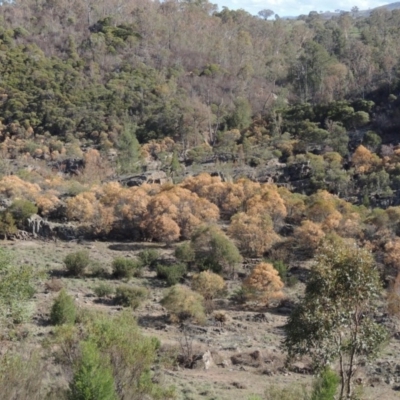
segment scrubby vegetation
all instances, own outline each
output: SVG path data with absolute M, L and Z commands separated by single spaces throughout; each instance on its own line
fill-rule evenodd
M 355 397 L 354 385 L 398 384 L 390 378 L 376 378 L 377 369 L 360 377 L 356 372 L 368 369 L 381 348 L 399 337 L 400 295 L 400 104 L 399 9 L 378 8 L 368 13 L 336 13 L 327 18 L 314 11 L 294 19 L 270 18 L 272 10 L 262 10 L 257 17 L 242 10 L 219 9 L 207 1 L 193 1 L 107 0 L 25 0 L 0 3 L 0 238 L 5 240 L 0 252 L 0 338 L 3 344 L 0 359 L 2 399 L 179 399 L 179 394 L 164 378 L 176 379 L 180 371 L 164 375 L 164 365 L 209 368 L 257 368 L 257 376 L 273 377 L 289 373 L 319 374 L 311 390 L 298 385 L 257 390 L 256 398 L 341 399 Z M 192 337 L 196 331 L 209 335 L 195 344 L 209 344 L 214 338 L 232 335 L 229 344 L 214 343 L 215 348 L 239 353 L 239 347 L 254 346 L 263 349 L 222 360 L 208 348 L 195 355 Z M 283 325 L 286 364 L 274 354 L 268 360 L 262 354 Z M 279 319 L 260 342 L 252 330 L 252 322 L 270 323 Z M 17 263 L 3 247 L 22 252 Z M 55 254 L 39 257 L 51 245 Z M 200 396 L 219 397 L 203 388 Z M 178 348 L 168 348 L 173 336 Z M 35 252 L 32 243 L 44 245 Z

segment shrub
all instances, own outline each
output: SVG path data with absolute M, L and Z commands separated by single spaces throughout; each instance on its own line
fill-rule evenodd
M 86 268 L 89 264 L 90 261 L 89 256 L 89 252 L 85 250 L 81 250 L 67 255 L 64 260 L 68 273 L 73 276 L 82 276 L 84 273 Z
M 100 262 L 96 261 L 92 261 L 90 267 L 89 267 L 91 275 L 94 277 L 100 278 L 104 278 L 108 277 L 109 273 L 109 271 L 107 267 Z
M 50 316 L 50 320 L 53 325 L 71 324 L 75 323 L 76 317 L 76 308 L 74 300 L 71 296 L 68 295 L 64 289 L 62 289 L 58 296 L 55 300 L 52 306 Z
M 152 265 L 158 258 L 159 260 L 160 255 L 159 251 L 155 249 L 146 249 L 140 252 L 139 251 L 138 257 L 141 263 L 142 267 L 148 267 Z
M 161 304 L 170 312 L 172 321 L 176 322 L 191 318 L 195 319 L 198 323 L 203 324 L 206 318 L 203 304 L 204 300 L 203 296 L 182 285 L 176 285 L 169 289 L 169 290 L 161 301 Z
M 1 398 L 6 399 L 21 399 L 38 400 L 47 399 L 46 392 L 43 382 L 47 374 L 45 365 L 40 354 L 31 352 L 26 352 L 26 348 L 24 352 L 20 350 L 20 354 L 16 354 L 12 351 L 8 351 L 0 357 L 0 376 Z
M 269 300 L 283 297 L 282 289 L 284 285 L 279 275 L 277 270 L 275 270 L 272 264 L 262 262 L 256 266 L 244 282 L 243 286 L 251 291 L 250 296 L 256 300 L 266 303 L 268 306 Z
M 87 333 L 91 341 L 95 343 L 103 355 L 111 361 L 117 394 L 119 399 L 130 399 L 134 400 L 141 399 L 174 399 L 177 397 L 173 395 L 173 389 L 167 387 L 163 388 L 153 382 L 150 370 L 156 359 L 160 343 L 156 338 L 142 335 L 139 329 L 135 318 L 132 312 L 126 311 L 113 316 L 110 316 L 103 313 L 95 316 L 87 325 L 88 330 Z
M 184 264 L 178 263 L 179 264 L 169 265 L 160 265 L 162 264 L 157 265 L 156 269 L 157 273 L 157 277 L 166 281 L 169 286 L 173 286 L 181 281 L 186 272 L 186 267 Z
M 286 264 L 282 261 L 281 260 L 277 260 L 272 262 L 273 266 L 274 267 L 276 271 L 278 271 L 280 277 L 282 281 L 286 284 L 288 278 L 287 274 L 288 272 L 288 268 Z
M 315 381 L 313 386 L 313 390 L 311 394 L 311 400 L 334 400 L 340 380 L 337 374 L 329 368 L 325 368 L 320 375 Z
M 2 211 L 1 213 L 0 211 L 0 234 L 4 236 L 6 240 L 9 234 L 10 235 L 15 234 L 18 230 L 15 219 L 11 213 L 6 211 Z
M 113 275 L 117 278 L 130 278 L 133 276 L 140 276 L 140 263 L 136 260 L 131 259 L 127 258 L 119 257 L 115 258 L 112 264 Z
M 193 262 L 195 259 L 195 252 L 190 242 L 185 242 L 176 247 L 175 252 L 175 256 L 178 260 L 182 262 L 189 263 Z
M 214 226 L 205 226 L 196 230 L 191 240 L 191 244 L 193 247 L 195 254 L 195 260 L 196 264 L 200 270 L 205 270 L 210 269 L 215 273 L 228 272 L 233 273 L 236 265 L 242 261 L 242 258 L 235 244 L 218 228 Z
M 122 285 L 117 287 L 115 297 L 114 299 L 116 304 L 121 305 L 125 307 L 131 307 L 134 309 L 138 308 L 141 302 L 148 297 L 148 290 L 143 287 L 132 287 L 128 285 Z
M 81 345 L 81 355 L 80 359 L 75 367 L 74 376 L 69 388 L 68 397 L 69 400 L 89 400 L 93 399 L 100 400 L 117 400 L 117 396 L 115 390 L 114 380 L 111 367 L 103 355 L 101 355 L 96 345 L 91 342 L 83 342 Z
M 93 289 L 94 293 L 99 297 L 107 297 L 113 294 L 114 293 L 114 289 L 110 284 L 103 282 L 100 283 L 100 284 Z
M 223 294 L 225 290 L 226 286 L 224 279 L 220 276 L 210 271 L 203 271 L 193 277 L 192 284 L 192 289 L 198 292 L 207 300 L 211 300 L 217 296 Z
M 28 218 L 32 215 L 37 213 L 38 209 L 36 205 L 31 202 L 27 200 L 19 199 L 21 200 L 15 200 L 11 205 L 8 210 L 9 210 L 14 218 L 19 224 L 22 223 Z

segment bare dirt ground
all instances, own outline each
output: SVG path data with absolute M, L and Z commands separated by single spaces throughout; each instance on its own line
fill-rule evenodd
M 189 325 L 184 336 L 178 326 L 169 323 L 166 312 L 159 302 L 166 287 L 163 282 L 155 279 L 155 272 L 146 270 L 142 278 L 134 278 L 129 282 L 149 288 L 151 296 L 134 312 L 144 334 L 158 337 L 163 345 L 159 363 L 155 368 L 155 374 L 160 383 L 167 385 L 175 384 L 179 400 L 194 400 L 201 399 L 216 400 L 247 399 L 253 394 L 261 395 L 272 386 L 286 386 L 296 383 L 309 387 L 313 378 L 307 371 L 307 361 L 296 365 L 296 371 L 288 371 L 284 365 L 284 355 L 279 347 L 284 334 L 282 328 L 288 316 L 276 310 L 264 310 L 234 305 L 227 300 L 221 300 L 216 305 L 216 310 L 224 311 L 228 316 L 228 320 L 223 326 L 219 326 L 210 318 L 205 326 Z M 112 261 L 116 256 L 133 257 L 146 246 L 158 248 L 164 256 L 170 256 L 174 249 L 144 243 L 68 242 L 17 241 L 1 243 L 14 255 L 15 262 L 28 264 L 45 269 L 49 276 L 59 278 L 70 294 L 74 296 L 78 305 L 83 308 L 97 308 L 113 314 L 121 309 L 110 302 L 100 302 L 92 290 L 101 280 L 89 275 L 85 278 L 75 279 L 65 276 L 63 261 L 66 254 L 78 250 L 87 249 L 96 265 L 110 270 Z M 366 364 L 359 372 L 359 380 L 364 386 L 362 398 L 367 400 L 384 399 L 391 400 L 400 399 L 400 335 L 392 338 L 378 359 L 370 365 Z M 47 323 L 50 308 L 56 293 L 48 290 L 44 282 L 34 299 L 35 311 L 33 321 L 27 328 L 30 332 L 29 340 L 32 345 L 38 345 L 53 329 Z M 200 361 L 191 369 L 179 367 L 174 361 L 177 355 L 182 352 L 182 344 L 186 340 L 190 342 L 190 349 L 196 354 L 203 354 L 209 350 L 212 356 L 212 363 L 208 370 L 204 370 L 204 364 Z M 293 298 L 305 287 L 300 283 L 287 291 L 288 297 Z M 230 292 L 238 286 L 238 282 L 230 281 L 228 287 Z M 109 284 L 117 286 L 121 281 L 108 279 Z

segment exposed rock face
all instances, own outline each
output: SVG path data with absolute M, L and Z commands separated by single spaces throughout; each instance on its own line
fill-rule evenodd
M 123 184 L 129 187 L 139 186 L 145 183 L 150 183 L 162 184 L 172 181 L 167 176 L 164 171 L 150 171 L 137 175 L 133 175 L 123 176 L 119 177 L 118 181 Z
M 35 237 L 39 236 L 47 238 L 59 238 L 63 240 L 71 240 L 76 239 L 83 235 L 79 227 L 74 225 L 71 223 L 61 223 L 51 222 L 44 219 L 38 215 L 34 213 L 27 221 L 27 228 L 33 235 Z
M 49 164 L 52 168 L 55 171 L 70 175 L 80 175 L 83 170 L 85 166 L 85 163 L 83 159 L 71 158 L 70 159 L 66 159 L 61 161 L 57 161 Z

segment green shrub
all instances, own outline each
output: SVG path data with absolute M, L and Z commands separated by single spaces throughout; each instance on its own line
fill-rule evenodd
M 175 252 L 175 256 L 178 260 L 182 262 L 189 263 L 193 262 L 195 259 L 195 252 L 190 242 L 185 242 L 176 247 Z
M 103 282 L 100 283 L 100 284 L 93 289 L 94 293 L 99 297 L 107 297 L 113 294 L 114 293 L 114 289 L 110 284 Z
M 180 264 L 168 265 L 160 265 L 162 264 L 157 265 L 156 269 L 157 273 L 157 277 L 166 281 L 169 286 L 173 286 L 181 281 L 186 272 L 186 266 L 183 264 L 178 263 Z
M 38 209 L 36 205 L 31 202 L 27 200 L 19 199 L 21 200 L 15 200 L 11 205 L 8 210 L 12 214 L 18 225 L 18 223 L 22 223 L 28 218 L 32 215 L 37 213 Z
M 81 345 L 81 357 L 75 367 L 74 376 L 69 388 L 68 397 L 69 400 L 117 400 L 117 396 L 115 390 L 115 385 L 111 367 L 104 356 L 100 354 L 99 350 L 95 344 L 91 342 L 83 342 Z
M 152 265 L 156 260 L 160 258 L 160 254 L 158 250 L 154 249 L 146 249 L 140 252 L 139 251 L 138 257 L 141 263 L 142 267 L 148 267 Z
M 160 303 L 168 310 L 171 315 L 171 320 L 174 322 L 178 322 L 190 318 L 194 319 L 201 324 L 205 323 L 206 317 L 204 307 L 204 300 L 203 296 L 182 285 L 175 285 L 168 291 Z
M 114 300 L 116 304 L 121 305 L 125 307 L 131 307 L 134 309 L 138 308 L 141 302 L 148 297 L 149 293 L 147 289 L 143 287 L 132 287 L 128 285 L 122 285 L 117 287 Z
M 283 282 L 286 284 L 287 280 L 288 267 L 287 266 L 283 261 L 279 260 L 275 261 L 272 262 L 272 263 L 275 269 L 277 270 L 282 281 Z
M 311 400 L 334 400 L 340 380 L 337 374 L 329 368 L 325 368 L 320 375 L 315 381 L 313 386 L 313 390 L 311 394 Z
M 142 335 L 132 312 L 126 310 L 116 315 L 110 316 L 104 313 L 98 314 L 87 323 L 87 334 L 105 356 L 111 361 L 114 377 L 119 399 L 162 399 L 164 400 L 177 398 L 173 394 L 173 389 L 165 387 L 163 388 L 153 382 L 150 370 L 156 359 L 157 355 L 157 350 L 160 346 L 160 341 L 156 338 Z
M 15 219 L 11 213 L 6 211 L 2 211 L 1 213 L 0 211 L 0 234 L 4 236 L 5 236 L 6 239 L 8 235 L 10 235 L 15 234 L 18 230 Z
M 113 276 L 119 279 L 124 278 L 130 279 L 133 276 L 140 276 L 141 271 L 141 267 L 140 263 L 136 260 L 131 259 L 122 257 L 114 258 L 112 265 Z
M 68 273 L 73 276 L 82 276 L 84 273 L 86 268 L 89 264 L 90 261 L 89 256 L 89 252 L 85 250 L 81 250 L 67 255 L 64 260 Z
M 74 300 L 71 296 L 68 295 L 64 289 L 62 289 L 52 305 L 50 316 L 50 320 L 53 325 L 71 324 L 75 323 L 76 317 L 76 308 Z
M 191 239 L 191 246 L 193 247 L 195 254 L 195 262 L 199 270 L 207 270 L 209 269 L 216 273 L 226 273 L 233 274 L 237 265 L 242 262 L 242 257 L 238 249 L 232 240 L 227 237 L 225 233 L 215 226 L 202 226 L 195 231 Z
M 91 275 L 94 277 L 100 278 L 104 278 L 108 277 L 109 273 L 108 268 L 100 262 L 96 261 L 92 261 L 89 267 Z

